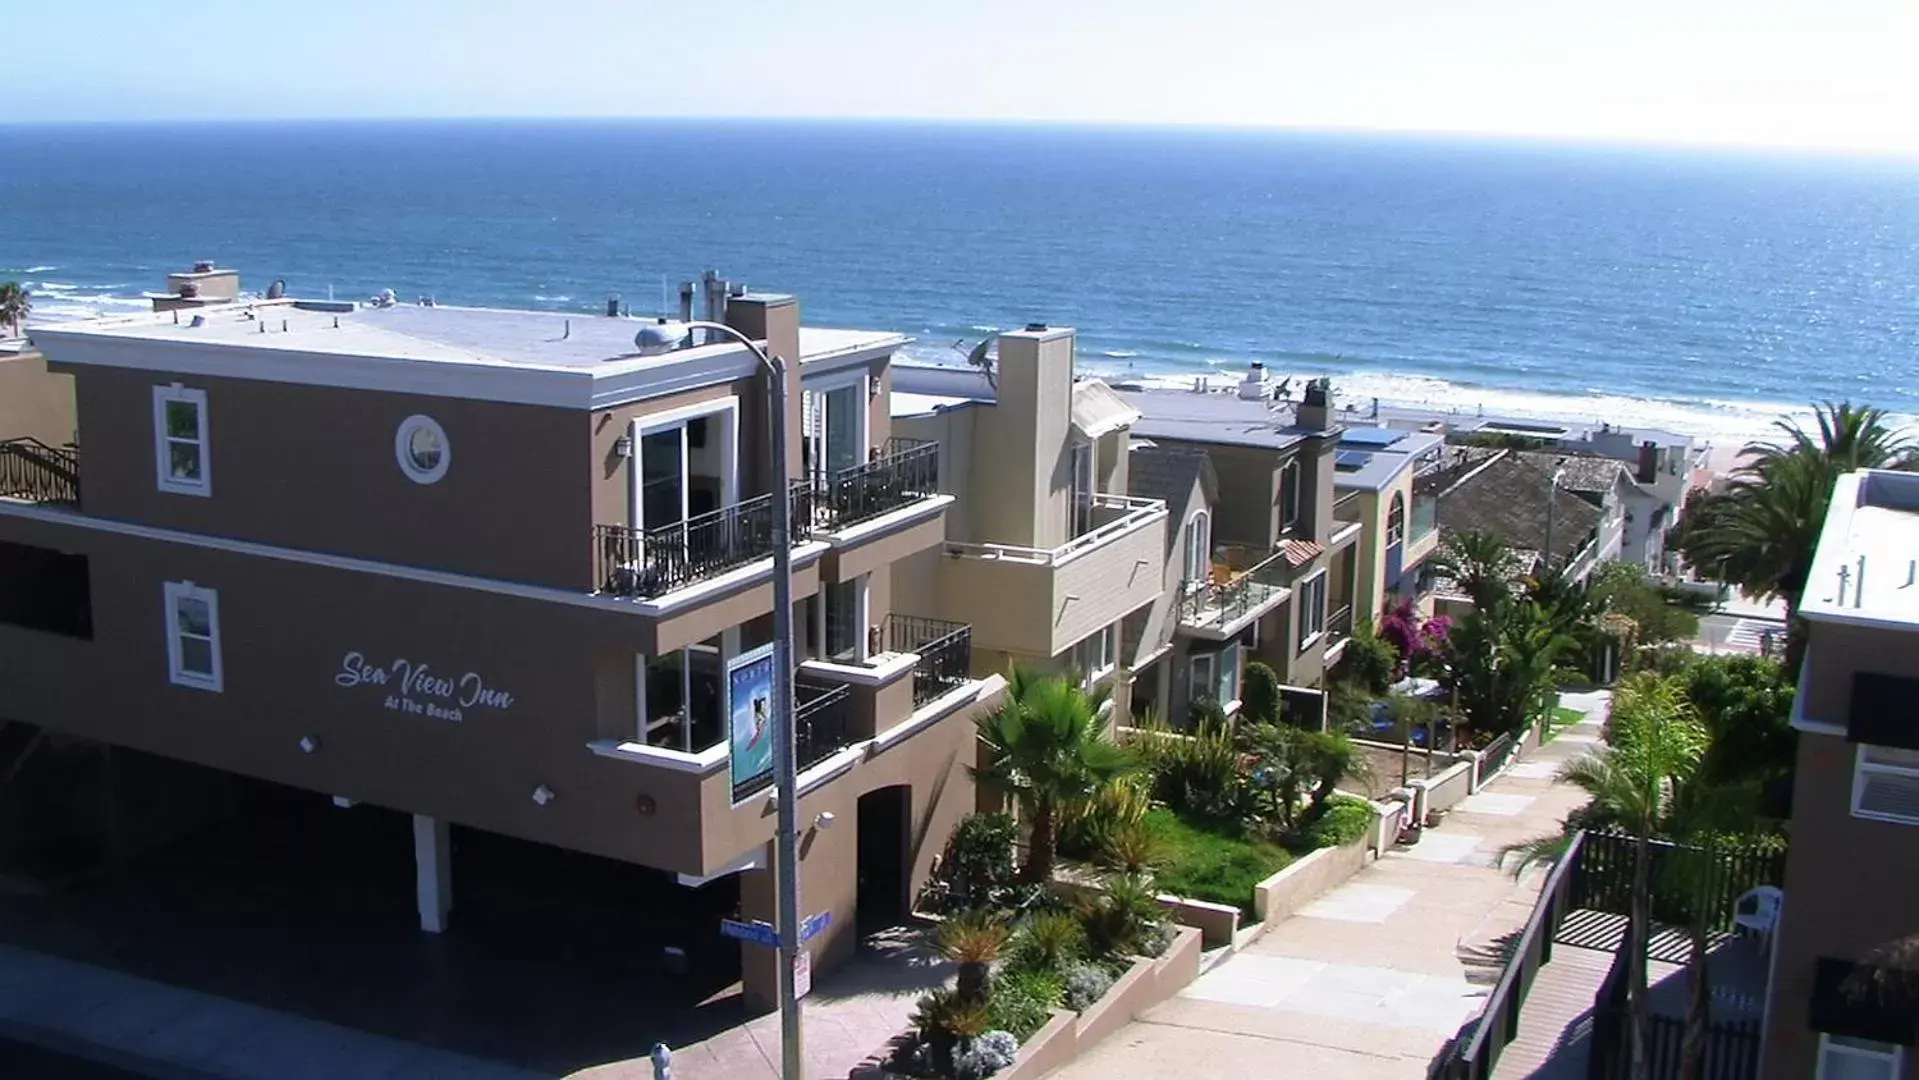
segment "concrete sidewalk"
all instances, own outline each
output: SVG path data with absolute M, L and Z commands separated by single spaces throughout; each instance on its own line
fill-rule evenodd
M 1564 695 L 1561 703 L 1588 715 L 1459 806 L 1411 848 L 1395 850 L 1197 980 L 1176 998 L 1148 1012 L 1054 1076 L 1060 1080 L 1090 1080 L 1118 1075 L 1175 1075 L 1201 1068 L 1210 1076 L 1296 1075 L 1341 1080 L 1424 1077 L 1432 1056 L 1481 1006 L 1500 970 L 1500 940 L 1523 927 L 1546 873 L 1537 867 L 1518 879 L 1496 865 L 1504 847 L 1558 831 L 1567 814 L 1586 800 L 1585 793 L 1555 780 L 1560 765 L 1598 743 L 1606 693 Z

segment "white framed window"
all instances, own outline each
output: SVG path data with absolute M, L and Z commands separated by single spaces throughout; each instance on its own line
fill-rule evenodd
M 1854 817 L 1919 826 L 1919 750 L 1892 748 L 1861 743 L 1857 746 L 1851 810 Z
M 1387 519 L 1385 543 L 1389 547 L 1403 543 L 1405 529 L 1405 502 L 1401 493 L 1395 491 L 1390 501 Z
M 1211 698 L 1216 695 L 1219 678 L 1218 653 L 1200 653 L 1189 657 L 1189 687 L 1188 694 L 1191 701 L 1196 702 L 1203 698 Z
M 1081 674 L 1083 685 L 1089 689 L 1116 671 L 1119 646 L 1119 626 L 1115 624 L 1087 636 L 1071 649 L 1071 664 Z
M 211 494 L 211 470 L 206 391 L 176 384 L 153 387 L 153 410 L 155 453 L 158 489 L 164 492 L 202 496 Z
M 187 582 L 166 582 L 163 591 L 166 619 L 169 678 L 173 684 L 215 692 L 223 690 L 223 676 L 217 591 Z
M 869 438 L 869 376 L 864 369 L 853 372 L 806 381 L 802 389 L 802 450 L 803 468 L 806 475 L 830 480 L 840 472 L 866 463 Z
M 1190 589 L 1204 586 L 1209 580 L 1211 564 L 1210 515 L 1205 511 L 1197 511 L 1188 521 L 1185 527 L 1183 541 L 1183 579 Z
M 1322 570 L 1301 584 L 1295 592 L 1298 605 L 1299 647 L 1302 651 L 1310 646 L 1324 631 L 1326 611 L 1325 602 L 1327 572 Z
M 435 483 L 444 476 L 450 464 L 450 444 L 444 430 L 439 423 L 430 417 L 416 414 L 403 419 L 396 432 L 395 443 L 396 458 L 402 471 L 410 480 L 422 485 Z
M 1297 458 L 1291 458 L 1282 466 L 1280 475 L 1281 525 L 1282 532 L 1290 532 L 1298 526 L 1302 511 L 1302 470 Z
M 1903 1064 L 1903 1050 L 1896 1045 L 1838 1035 L 1821 1034 L 1816 1080 L 1898 1080 Z

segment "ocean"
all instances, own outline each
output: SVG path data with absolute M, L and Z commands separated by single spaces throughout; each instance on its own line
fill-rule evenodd
M 1186 382 L 1210 372 L 1223 384 L 1257 359 L 1279 375 L 1331 374 L 1345 399 L 1653 424 L 1733 437 L 1817 399 L 1851 399 L 1919 415 L 1919 162 L 1479 140 L 1237 131 L 934 124 L 715 121 L 423 121 L 167 125 L 29 125 L 0 128 L 0 280 L 19 280 L 35 293 L 33 324 L 139 308 L 167 271 L 204 258 L 239 268 L 249 289 L 283 277 L 294 295 L 363 298 L 385 288 L 450 304 L 599 311 L 614 292 L 636 313 L 660 311 L 663 288 L 711 267 L 748 286 L 799 293 L 807 322 L 905 331 L 918 358 L 945 361 L 989 331 L 1036 321 L 1079 328 L 1082 367 L 1113 376 Z

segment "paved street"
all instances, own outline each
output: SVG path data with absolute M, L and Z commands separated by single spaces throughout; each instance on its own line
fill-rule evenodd
M 1394 851 L 1206 974 L 1176 998 L 1150 1011 L 1054 1076 L 1059 1080 L 1091 1080 L 1117 1075 L 1176 1075 L 1203 1063 L 1208 1075 L 1300 1075 L 1332 1080 L 1377 1080 L 1424 1077 L 1432 1055 L 1479 1009 L 1499 971 L 1498 941 L 1524 925 L 1546 872 L 1538 867 L 1517 879 L 1495 865 L 1506 846 L 1557 831 L 1566 814 L 1585 800 L 1583 792 L 1555 780 L 1560 764 L 1597 743 L 1605 694 L 1566 694 L 1562 703 L 1588 716 L 1462 804 L 1412 848 Z

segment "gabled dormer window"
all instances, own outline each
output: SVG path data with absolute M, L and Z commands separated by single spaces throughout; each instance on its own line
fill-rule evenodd
M 211 493 L 211 471 L 206 392 L 177 384 L 153 388 L 154 439 L 158 489 L 165 492 L 206 497 Z

